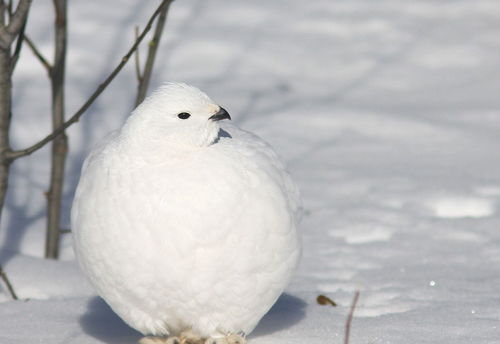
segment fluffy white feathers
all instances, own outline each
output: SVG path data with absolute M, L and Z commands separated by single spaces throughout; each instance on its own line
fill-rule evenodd
M 203 338 L 242 331 L 248 334 L 273 304 L 289 282 L 300 255 L 300 242 L 296 228 L 300 200 L 296 187 L 271 147 L 259 138 L 219 119 L 228 118 L 227 113 L 202 92 L 185 84 L 168 83 L 157 90 L 134 111 L 121 130 L 112 135 L 92 152 L 85 162 L 72 209 L 72 225 L 75 251 L 82 268 L 98 292 L 124 321 L 144 334 L 161 335 L 176 334 L 189 328 Z

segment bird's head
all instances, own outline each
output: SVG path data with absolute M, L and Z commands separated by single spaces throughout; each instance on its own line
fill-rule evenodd
M 206 94 L 194 87 L 181 83 L 166 83 L 155 91 L 136 108 L 125 124 L 124 130 L 129 137 L 135 136 L 163 146 L 164 143 L 168 145 L 201 147 L 211 145 L 217 137 L 219 130 L 218 120 L 231 119 L 226 110 L 213 102 Z

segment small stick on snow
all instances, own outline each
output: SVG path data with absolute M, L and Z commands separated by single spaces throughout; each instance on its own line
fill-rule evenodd
M 332 305 L 330 306 L 336 307 L 337 305 L 333 300 L 326 296 L 321 294 L 322 295 L 318 295 L 316 301 L 317 299 L 317 303 L 321 305 Z
M 345 331 L 344 344 L 349 344 L 350 330 L 351 324 L 353 317 L 354 311 L 359 298 L 360 293 L 359 290 L 356 290 L 355 293 L 351 306 L 350 310 L 345 326 Z
M 4 282 L 11 296 L 14 300 L 18 300 L 18 297 L 14 290 L 14 289 L 8 278 L 8 277 L 6 273 L 3 269 L 1 265 L 0 266 L 0 277 Z

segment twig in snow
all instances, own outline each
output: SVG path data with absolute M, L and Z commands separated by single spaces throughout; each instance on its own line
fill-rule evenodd
M 0 266 L 0 277 L 3 281 L 7 287 L 8 290 L 11 296 L 14 300 L 18 300 L 18 297 L 11 283 L 10 282 L 8 277 L 6 273 L 3 269 L 1 265 Z
M 316 301 L 317 299 L 317 303 L 321 305 L 330 305 L 334 307 L 338 306 L 337 305 L 333 300 L 328 297 L 324 295 L 318 295 Z
M 348 316 L 345 326 L 345 331 L 344 344 L 349 344 L 350 333 L 350 329 L 352 321 L 355 308 L 359 298 L 360 293 L 359 290 L 356 290 L 355 293 Z

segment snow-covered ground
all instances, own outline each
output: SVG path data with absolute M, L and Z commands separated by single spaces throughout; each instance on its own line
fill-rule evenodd
M 262 136 L 285 158 L 302 191 L 305 209 L 303 224 L 304 257 L 294 282 L 250 338 L 253 344 L 300 343 L 342 343 L 344 323 L 354 291 L 360 289 L 361 295 L 352 326 L 351 343 L 500 343 L 500 2 L 495 0 L 361 1 L 329 0 L 308 1 L 178 0 L 172 4 L 152 83 L 153 88 L 166 80 L 186 81 L 203 89 L 229 111 L 237 124 Z M 61 261 L 43 261 L 45 191 L 48 183 L 48 147 L 15 163 L 0 231 L 0 259 L 20 297 L 26 301 L 11 301 L 2 283 L 0 289 L 0 343 L 93 343 L 133 344 L 140 336 L 125 325 L 93 292 L 75 265 L 70 234 L 63 237 Z M 143 25 L 158 2 L 125 0 L 118 1 L 71 1 L 67 93 L 68 114 L 74 112 L 123 55 L 133 39 L 133 25 Z M 71 201 L 83 158 L 93 144 L 125 119 L 134 101 L 136 85 L 133 64 L 129 65 L 70 133 L 71 149 L 67 169 L 64 222 L 68 226 Z M 49 86 L 43 69 L 26 48 L 15 72 L 13 146 L 23 148 L 49 132 Z M 26 31 L 46 55 L 51 57 L 52 11 L 50 2 L 36 1 Z M 338 308 L 316 305 L 316 296 L 322 293 L 338 302 Z

